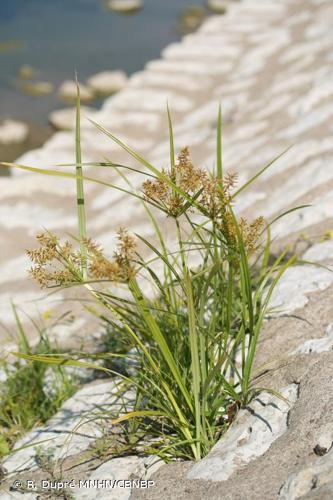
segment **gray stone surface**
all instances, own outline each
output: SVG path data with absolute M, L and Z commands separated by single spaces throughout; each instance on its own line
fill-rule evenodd
M 280 360 L 278 365 L 267 373 L 261 384 L 266 386 L 271 385 L 275 388 L 281 387 L 287 382 L 296 382 L 299 388 L 297 401 L 290 410 L 285 431 L 281 436 L 272 443 L 265 453 L 236 468 L 231 476 L 223 482 L 200 479 L 187 479 L 193 465 L 186 462 L 182 464 L 176 463 L 162 467 L 152 478 L 155 482 L 155 487 L 148 492 L 133 492 L 132 499 L 156 500 L 162 497 L 178 498 L 177 500 L 210 498 L 214 500 L 226 499 L 231 500 L 259 500 L 276 500 L 283 486 L 291 475 L 305 469 L 314 467 L 315 474 L 318 457 L 313 451 L 319 443 L 329 443 L 331 436 L 333 403 L 332 392 L 327 389 L 331 386 L 333 370 L 333 353 L 322 353 L 309 356 L 295 358 L 291 364 Z M 285 326 L 285 344 L 290 345 L 296 319 L 289 318 Z M 313 488 L 310 498 L 330 498 L 321 496 L 322 488 Z M 270 352 L 275 354 L 276 350 L 277 340 L 272 339 L 270 343 Z M 329 482 L 330 466 L 323 466 L 323 471 L 328 477 Z M 223 475 L 222 467 L 216 473 Z M 324 487 L 328 490 L 330 482 Z M 321 460 L 319 468 L 325 462 Z M 267 361 L 268 352 L 265 347 Z
M 106 382 L 89 384 L 80 389 L 77 393 L 64 403 L 60 410 L 43 426 L 34 429 L 17 442 L 13 454 L 4 461 L 4 466 L 10 474 L 28 470 L 33 470 L 37 469 L 36 448 L 43 450 L 54 449 L 53 457 L 55 461 L 62 460 L 67 457 L 84 451 L 99 438 L 102 436 L 105 423 L 105 412 L 109 411 L 111 415 L 121 413 L 126 405 L 131 408 L 131 395 L 118 396 L 119 388 L 119 382 L 111 380 Z M 27 447 L 16 452 L 15 450 L 23 447 Z
M 327 328 L 325 332 L 325 336 L 321 338 L 308 340 L 291 353 L 291 355 L 299 354 L 303 354 L 318 353 L 325 352 L 333 350 L 333 322 Z
M 271 311 L 273 311 L 277 314 L 287 314 L 303 307 L 307 304 L 309 294 L 320 290 L 324 290 L 330 286 L 333 282 L 333 273 L 328 269 L 318 268 L 308 265 L 302 266 L 295 266 L 288 269 L 278 283 L 273 292 L 269 306 Z
M 89 480 L 92 481 L 105 480 L 122 481 L 128 479 L 133 480 L 137 480 L 141 479 L 146 480 L 163 465 L 163 462 L 159 461 L 154 457 L 141 458 L 137 456 L 128 456 L 109 460 L 99 467 L 90 475 Z M 77 497 L 83 500 L 93 500 L 97 499 L 114 500 L 126 500 L 130 498 L 132 489 L 129 487 L 115 487 L 114 489 L 96 490 L 96 488 L 78 488 L 73 492 Z
M 322 457 L 321 457 L 313 464 L 309 467 L 305 468 L 298 472 L 293 474 L 290 476 L 280 492 L 279 497 L 282 500 L 295 500 L 301 498 L 303 498 L 314 489 L 318 489 L 332 482 L 333 480 L 333 448 L 332 450 Z
M 206 457 L 193 467 L 187 475 L 188 479 L 203 479 L 213 481 L 226 481 L 236 469 L 243 466 L 248 462 L 264 454 L 275 440 L 279 438 L 287 429 L 288 413 L 297 399 L 298 386 L 294 384 L 281 390 L 280 393 L 289 403 L 268 393 L 262 393 L 246 408 L 240 411 L 235 421 L 221 440 L 217 443 Z

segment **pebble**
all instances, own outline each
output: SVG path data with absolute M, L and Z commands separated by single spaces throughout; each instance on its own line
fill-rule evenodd
M 77 96 L 77 85 L 76 81 L 66 80 L 60 86 L 58 90 L 58 95 L 59 99 L 63 100 L 63 101 L 72 103 L 76 102 Z M 93 92 L 86 86 L 80 83 L 80 101 L 84 103 L 89 102 L 93 100 L 94 96 Z
M 65 109 L 56 110 L 50 113 L 49 118 L 50 123 L 57 129 L 62 130 L 71 130 L 75 128 L 76 118 L 76 108 L 63 108 Z M 81 122 L 84 122 L 84 119 L 87 118 L 94 119 L 97 112 L 94 108 L 90 108 L 85 106 L 81 106 Z
M 111 95 L 123 89 L 127 82 L 127 76 L 125 72 L 119 70 L 117 71 L 104 71 L 96 74 L 90 77 L 87 81 L 87 86 L 96 96 L 103 97 Z
M 10 119 L 6 119 L 0 126 L 0 144 L 6 146 L 23 143 L 28 137 L 29 131 L 29 126 L 23 122 Z
M 179 29 L 182 34 L 188 32 L 196 30 L 200 25 L 204 19 L 206 14 L 204 9 L 199 6 L 191 6 L 184 9 L 184 10 L 181 14 L 179 24 Z
M 33 96 L 39 97 L 46 96 L 50 94 L 54 91 L 54 87 L 52 83 L 45 81 L 40 81 L 38 82 L 28 82 L 20 83 L 19 86 L 23 93 Z
M 142 0 L 108 0 L 106 4 L 106 8 L 111 11 L 121 14 L 133 14 L 137 12 L 143 8 L 143 4 Z
M 206 4 L 209 9 L 213 12 L 217 14 L 225 14 L 228 6 L 229 2 L 225 0 L 206 0 Z

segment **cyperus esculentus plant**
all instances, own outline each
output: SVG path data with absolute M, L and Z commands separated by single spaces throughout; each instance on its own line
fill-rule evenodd
M 269 225 L 260 217 L 250 222 L 235 215 L 234 200 L 260 173 L 241 187 L 236 188 L 236 175 L 228 173 L 223 174 L 221 143 L 221 113 L 217 125 L 217 170 L 214 174 L 192 164 L 188 148 L 183 148 L 175 159 L 172 126 L 169 113 L 170 164 L 168 169 L 160 171 L 101 126 L 96 125 L 98 129 L 124 148 L 144 169 L 140 170 L 107 162 L 100 165 L 121 173 L 123 179 L 128 168 L 143 175 L 141 191 L 110 185 L 136 198 L 142 204 L 155 232 L 155 239 L 149 241 L 142 235 L 131 236 L 125 229 L 120 229 L 118 248 L 110 258 L 99 245 L 86 237 L 81 202 L 79 214 L 79 235 L 77 249 L 69 242 L 61 243 L 55 235 L 48 233 L 38 236 L 40 248 L 27 252 L 34 265 L 31 272 L 42 286 L 68 286 L 78 284 L 84 286 L 104 309 L 102 316 L 115 336 L 120 338 L 135 359 L 135 371 L 119 370 L 118 376 L 136 391 L 135 407 L 114 421 L 135 429 L 136 436 L 145 436 L 146 449 L 167 459 L 178 457 L 199 459 L 206 454 L 228 426 L 237 408 L 246 405 L 258 391 L 252 380 L 253 363 L 259 336 L 272 292 L 278 280 L 294 259 L 270 259 Z M 168 248 L 161 227 L 164 218 L 173 223 L 176 248 Z M 78 198 L 82 196 L 84 176 L 66 173 L 62 175 L 77 178 Z M 82 168 L 79 135 L 77 129 L 77 163 Z M 53 357 L 50 362 L 71 364 L 72 360 Z M 148 280 L 155 293 L 146 293 Z M 52 175 L 53 171 L 44 169 L 42 173 Z M 113 282 L 122 284 L 114 288 Z M 40 170 L 20 166 L 33 171 Z M 94 180 L 105 185 L 109 183 Z

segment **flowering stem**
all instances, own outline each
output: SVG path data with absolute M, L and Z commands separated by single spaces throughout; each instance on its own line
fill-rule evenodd
M 79 230 L 80 251 L 81 257 L 81 270 L 83 279 L 86 280 L 87 276 L 87 251 L 85 243 L 87 238 L 86 227 L 86 222 L 85 205 L 83 181 L 81 148 L 80 129 L 80 88 L 77 80 L 76 79 L 77 87 L 76 121 L 76 178 L 77 200 L 77 207 Z

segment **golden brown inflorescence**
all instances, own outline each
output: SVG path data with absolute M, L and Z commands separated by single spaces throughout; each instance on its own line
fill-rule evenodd
M 174 169 L 162 171 L 164 178 L 159 178 L 152 181 L 148 180 L 143 183 L 143 191 L 146 199 L 159 203 L 169 216 L 177 218 L 183 213 L 187 198 L 178 192 L 172 187 L 171 183 L 176 186 L 189 197 L 195 196 L 200 190 L 207 179 L 208 175 L 206 171 L 200 168 L 194 166 L 190 158 L 189 150 L 187 147 L 182 149 L 178 157 L 178 161 Z
M 86 241 L 89 257 L 89 270 L 92 277 L 98 279 L 105 279 L 117 282 L 126 282 L 134 276 L 136 271 L 133 262 L 136 250 L 136 243 L 134 237 L 128 233 L 127 229 L 121 228 L 118 232 L 118 242 L 117 249 L 112 260 L 110 260 L 105 257 L 101 248 L 89 240 Z
M 79 283 L 83 281 L 81 266 L 83 257 L 79 251 L 74 250 L 72 245 L 68 240 L 61 244 L 58 237 L 51 233 L 43 233 L 36 236 L 40 246 L 38 249 L 27 250 L 27 254 L 34 265 L 29 271 L 31 275 L 39 284 L 43 288 L 52 286 L 67 285 L 73 283 Z M 83 260 L 87 261 L 89 273 L 89 278 L 96 279 L 104 279 L 117 282 L 124 282 L 129 280 L 135 273 L 135 267 L 133 263 L 136 247 L 134 238 L 124 229 L 120 229 L 118 233 L 118 246 L 116 251 L 112 260 L 107 259 L 104 255 L 101 247 L 88 238 L 84 243 L 87 253 Z
M 78 268 L 79 257 L 77 253 L 73 252 L 71 243 L 67 241 L 61 244 L 58 237 L 51 233 L 41 233 L 36 237 L 40 245 L 38 249 L 27 250 L 27 254 L 34 265 L 29 271 L 32 277 L 44 288 L 48 286 L 61 285 L 71 282 L 78 281 L 79 266 Z
M 245 246 L 248 252 L 250 253 L 254 252 L 257 248 L 258 244 L 258 240 L 263 231 L 265 227 L 265 222 L 264 217 L 260 216 L 250 223 L 249 224 L 245 218 L 241 218 L 240 223 L 240 227 Z
M 237 232 L 236 221 L 232 211 L 232 192 L 237 182 L 237 173 L 227 173 L 223 179 L 209 175 L 206 170 L 194 166 L 190 158 L 189 148 L 185 147 L 179 152 L 177 165 L 172 169 L 162 171 L 164 178 L 158 178 L 154 180 L 148 180 L 143 183 L 143 191 L 145 198 L 158 204 L 170 216 L 176 218 L 183 214 L 187 206 L 189 210 L 197 209 L 202 213 L 210 218 L 216 229 L 220 231 L 229 245 L 235 247 L 237 243 Z M 243 217 L 238 224 L 246 248 L 250 253 L 256 249 L 256 244 L 264 227 L 264 221 L 263 217 L 259 217 L 249 224 Z M 183 195 L 173 188 L 172 183 L 184 193 Z M 188 199 L 192 199 L 193 203 L 188 203 Z

